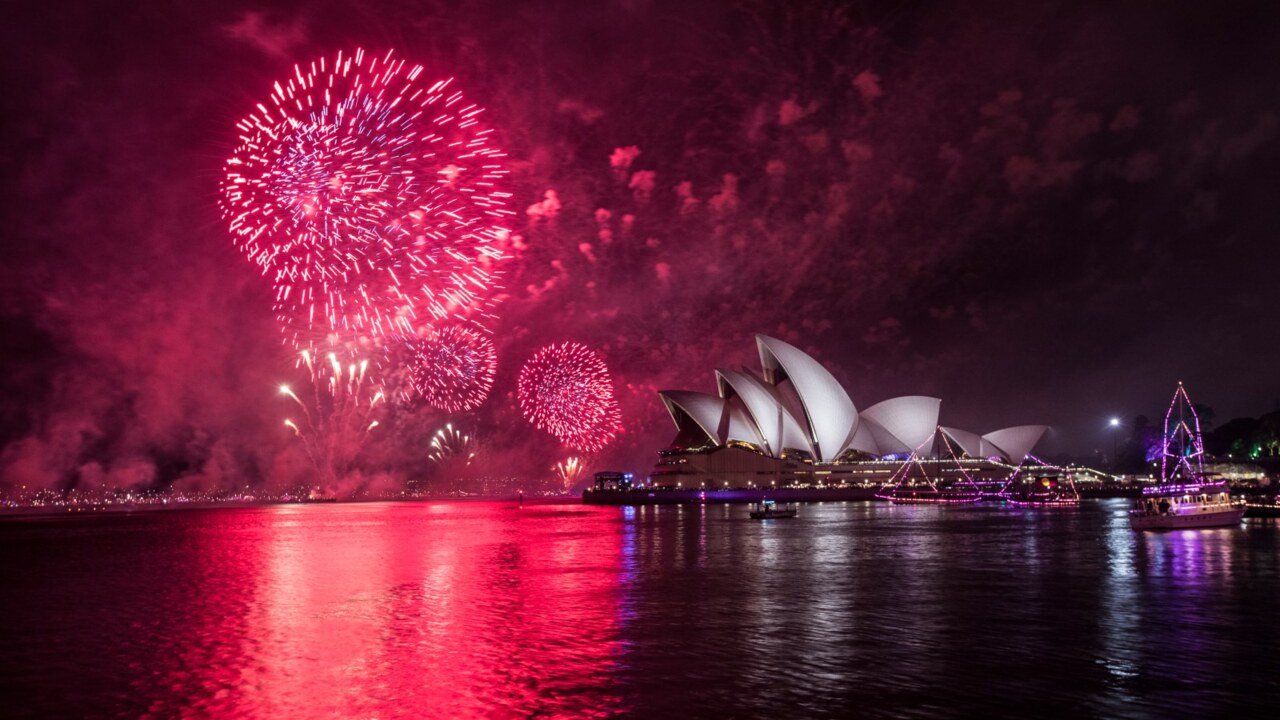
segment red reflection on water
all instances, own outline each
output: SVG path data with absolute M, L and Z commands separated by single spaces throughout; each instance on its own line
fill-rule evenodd
M 196 629 L 193 645 L 239 646 L 240 656 L 201 670 L 195 684 L 219 691 L 195 704 L 204 712 L 265 717 L 448 717 L 525 715 L 598 716 L 623 711 L 622 699 L 614 693 L 623 652 L 620 634 L 621 525 L 616 513 L 578 506 L 527 506 L 481 503 L 438 503 L 271 508 L 250 531 L 216 535 L 234 548 L 221 548 L 216 557 L 260 554 L 256 576 L 241 577 L 254 597 L 244 616 Z

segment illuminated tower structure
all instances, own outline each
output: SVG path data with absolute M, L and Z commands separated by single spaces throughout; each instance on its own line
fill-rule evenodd
M 1235 526 L 1239 523 L 1246 510 L 1244 499 L 1232 497 L 1226 481 L 1206 477 L 1203 464 L 1204 449 L 1199 418 L 1181 381 L 1166 413 L 1161 461 L 1161 478 L 1157 485 L 1145 488 L 1129 515 L 1131 527 L 1136 530 L 1153 530 Z
M 1165 416 L 1161 457 L 1161 483 L 1181 483 L 1200 482 L 1204 477 L 1204 448 L 1199 417 L 1183 385 L 1180 381 Z

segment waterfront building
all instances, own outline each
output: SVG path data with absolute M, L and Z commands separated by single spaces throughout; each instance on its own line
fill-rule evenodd
M 1024 425 L 981 434 L 938 424 L 942 400 L 921 395 L 891 398 L 859 410 L 850 395 L 826 368 L 802 350 L 775 338 L 756 335 L 762 371 L 715 369 L 717 395 L 677 389 L 658 392 L 677 429 L 670 445 L 659 452 L 659 461 L 648 479 L 651 486 L 679 488 L 728 488 L 854 485 L 869 487 L 886 483 L 906 462 L 934 464 L 940 476 L 949 472 L 979 479 L 1002 479 L 1025 461 L 1048 427 L 1041 425 Z

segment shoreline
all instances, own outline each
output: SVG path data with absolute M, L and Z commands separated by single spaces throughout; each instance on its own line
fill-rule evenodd
M 0 521 L 9 518 L 58 517 L 82 517 L 90 515 L 125 515 L 140 512 L 153 512 L 260 508 L 278 506 L 317 506 L 383 503 L 443 502 L 457 503 L 480 502 L 520 502 L 519 495 L 493 495 L 460 497 L 439 496 L 368 498 L 312 501 L 291 501 L 271 500 L 249 501 L 213 501 L 207 500 L 182 502 L 121 504 L 93 503 L 59 506 L 16 506 L 0 508 Z M 579 495 L 567 494 L 547 496 L 524 496 L 523 504 L 534 505 L 579 503 Z
M 667 489 L 635 488 L 628 490 L 602 490 L 588 489 L 581 494 L 583 504 L 626 506 L 655 505 L 744 503 L 757 502 L 765 498 L 783 502 L 863 501 L 890 502 L 876 494 L 883 491 L 882 486 L 862 487 L 751 489 L 738 488 L 724 489 Z M 1080 499 L 1134 498 L 1141 495 L 1142 487 L 1106 487 L 1079 489 Z

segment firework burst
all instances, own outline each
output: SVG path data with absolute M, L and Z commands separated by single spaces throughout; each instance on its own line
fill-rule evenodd
M 544 347 L 536 352 L 522 368 L 518 378 L 518 399 L 523 414 L 534 426 L 551 434 L 572 448 L 586 452 L 595 452 L 608 445 L 621 429 L 620 414 L 606 364 L 598 354 L 583 345 L 567 342 Z
M 493 342 L 483 333 L 471 327 L 456 324 L 433 330 L 417 344 L 412 370 L 412 382 L 415 389 L 427 402 L 438 409 L 453 412 L 472 410 L 478 407 L 487 399 L 493 384 L 497 366 L 497 355 Z
M 435 465 L 442 466 L 452 463 L 460 463 L 464 465 L 469 465 L 476 459 L 477 451 L 475 438 L 454 428 L 450 422 L 433 436 L 428 457 Z
M 479 477 L 480 469 L 478 459 L 481 454 L 481 444 L 475 435 L 464 432 L 452 424 L 447 424 L 435 433 L 429 445 L 427 459 L 431 462 L 432 469 L 430 475 L 433 489 L 437 492 L 447 493 L 472 490 Z
M 570 457 L 563 461 L 557 462 L 553 469 L 563 488 L 566 491 L 572 490 L 574 486 L 578 483 L 585 473 L 585 468 L 579 457 Z
M 355 339 L 376 344 L 386 337 L 411 337 L 443 319 L 486 313 L 495 288 L 495 262 L 503 258 L 499 246 L 511 211 L 505 208 L 503 153 L 489 144 L 491 130 L 480 125 L 481 108 L 464 100 L 449 80 L 421 82 L 423 69 L 387 54 L 380 59 L 359 51 L 298 66 L 287 82 L 275 84 L 270 99 L 238 124 L 241 143 L 227 163 L 220 204 L 237 246 L 274 281 L 276 312 L 287 340 L 300 349 L 314 349 L 321 341 L 347 343 Z
M 304 350 L 301 355 L 303 365 L 308 369 L 311 391 L 305 400 L 286 385 L 280 386 L 280 394 L 292 400 L 301 411 L 300 421 L 287 417 L 283 423 L 300 439 L 309 458 L 317 471 L 322 487 L 330 488 L 352 469 L 356 458 L 372 431 L 379 426 L 380 411 L 385 405 L 385 393 L 369 378 L 367 360 L 344 366 L 333 353 L 320 362 Z

